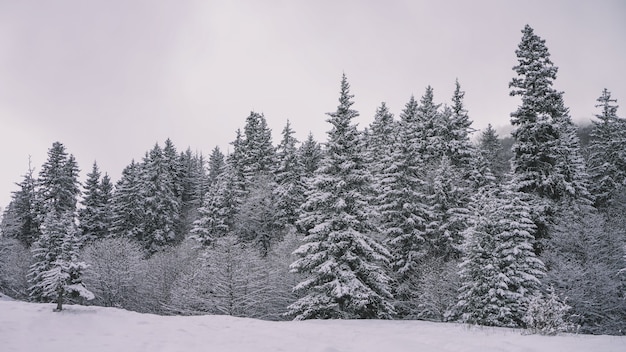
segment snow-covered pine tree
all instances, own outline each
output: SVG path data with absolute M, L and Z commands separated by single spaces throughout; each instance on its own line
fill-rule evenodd
M 447 128 L 447 122 L 444 118 L 444 116 L 440 111 L 441 104 L 435 104 L 433 90 L 431 86 L 427 86 L 424 94 L 421 98 L 417 110 L 415 132 L 419 135 L 420 147 L 420 156 L 425 166 L 436 167 L 440 158 L 446 151 L 444 136 Z
M 186 171 L 181 163 L 180 157 L 175 146 L 171 140 L 172 139 L 167 138 L 162 149 L 162 161 L 164 170 L 167 176 L 167 182 L 169 182 L 168 188 L 170 188 L 174 194 L 174 197 L 177 198 L 178 202 L 182 204 L 182 197 L 184 190 L 184 185 L 185 171 Z
M 283 225 L 294 225 L 299 215 L 299 208 L 303 204 L 304 200 L 305 185 L 303 179 L 303 169 L 296 145 L 298 143 L 297 139 L 293 136 L 294 132 L 291 128 L 289 121 L 288 121 L 282 132 L 283 137 L 276 150 L 276 156 L 278 164 L 274 172 L 276 186 L 273 191 L 276 197 L 279 218 Z
M 212 185 L 216 183 L 218 178 L 222 173 L 226 167 L 225 158 L 224 154 L 221 152 L 220 148 L 216 146 L 212 151 L 209 157 L 208 164 L 208 171 L 209 185 L 213 186 Z
M 230 170 L 229 180 L 230 184 L 233 188 L 233 191 L 236 196 L 236 204 L 240 204 L 246 195 L 248 186 L 246 176 L 246 157 L 245 142 L 239 128 L 236 132 L 236 139 L 231 143 L 233 147 L 233 152 L 227 155 L 226 162 Z
M 252 111 L 246 120 L 246 124 L 244 128 L 244 134 L 245 138 L 241 144 L 243 156 L 243 170 L 246 181 L 249 185 L 258 176 L 262 174 L 268 174 L 272 172 L 275 164 L 275 150 L 272 144 L 272 140 L 271 131 L 268 127 L 264 115 Z
M 592 121 L 593 128 L 590 135 L 590 140 L 588 161 L 591 180 L 591 190 L 595 198 L 595 205 L 601 208 L 609 206 L 617 189 L 623 186 L 626 179 L 626 121 L 617 116 L 618 105 L 616 105 L 617 100 L 611 98 L 611 93 L 605 88 L 599 98 L 596 107 L 601 108 L 601 113 L 594 115 L 599 121 Z
M 100 176 L 101 176 L 97 163 L 95 161 L 90 172 L 87 176 L 87 180 L 85 181 L 83 197 L 81 203 L 83 207 L 79 210 L 78 215 L 80 226 L 80 231 L 84 242 L 90 242 L 94 240 L 106 237 L 109 230 L 106 219 L 106 206 L 104 196 L 102 192 Z
M 142 196 L 141 191 L 142 184 L 140 170 L 141 166 L 133 160 L 122 172 L 122 176 L 116 185 L 111 204 L 112 219 L 111 232 L 114 235 L 129 238 L 136 240 L 141 244 L 144 240 L 144 218 L 145 214 L 144 205 L 145 200 Z
M 185 152 L 181 152 L 179 156 L 179 163 L 181 167 L 181 185 L 182 192 L 180 196 L 180 201 L 181 205 L 179 225 L 176 232 L 182 237 L 187 235 L 192 228 L 193 222 L 197 217 L 197 209 L 201 206 L 209 187 L 208 180 L 204 163 L 204 159 L 201 154 L 193 153 L 189 147 Z
M 500 179 L 508 169 L 507 163 L 502 144 L 496 131 L 491 124 L 488 124 L 487 128 L 481 132 L 478 143 L 478 148 L 480 153 L 487 163 L 488 167 L 492 171 L 494 176 Z
M 205 246 L 212 245 L 217 238 L 230 234 L 234 228 L 235 218 L 240 206 L 239 199 L 237 192 L 237 178 L 232 167 L 228 163 L 211 187 L 202 206 L 198 210 L 198 219 L 194 221 L 191 233 L 191 237 Z
M 52 146 L 48 151 L 48 158 L 41 168 L 38 180 L 38 187 L 39 217 L 43 220 L 49 212 L 53 211 L 57 213 L 70 212 L 76 211 L 77 198 L 80 194 L 80 185 L 78 179 L 79 170 L 73 155 L 68 155 L 63 144 L 59 142 L 54 142 Z
M 461 286 L 457 304 L 452 311 L 460 321 L 466 323 L 493 326 L 524 326 L 523 318 L 530 300 L 539 294 L 540 281 L 545 275 L 544 263 L 536 257 L 533 248 L 535 228 L 523 193 L 512 190 L 511 184 L 483 188 L 475 197 L 473 219 L 465 237 L 463 260 L 459 271 Z
M 470 135 L 473 131 L 471 128 L 472 122 L 469 117 L 463 101 L 465 94 L 461 89 L 458 79 L 455 82 L 455 89 L 452 100 L 451 113 L 448 120 L 447 126 L 448 128 L 446 142 L 447 155 L 452 165 L 456 167 L 467 169 L 473 156 L 474 145 L 470 142 Z
M 512 88 L 510 96 L 521 96 L 522 102 L 515 112 L 511 113 L 511 122 L 516 127 L 512 134 L 515 140 L 513 151 L 512 170 L 515 176 L 518 190 L 549 200 L 558 201 L 569 199 L 588 199 L 589 195 L 586 188 L 585 167 L 581 154 L 578 140 L 568 110 L 563 103 L 563 94 L 551 87 L 556 78 L 557 68 L 550 59 L 550 55 L 543 39 L 536 35 L 530 26 L 526 25 L 522 31 L 523 35 L 517 50 L 518 65 L 513 68 L 517 74 L 508 85 Z
M 396 309 L 399 315 L 405 317 L 414 315 L 418 304 L 415 299 L 418 269 L 426 253 L 425 237 L 431 220 L 434 216 L 425 193 L 426 185 L 419 155 L 421 143 L 418 122 L 416 117 L 418 104 L 412 96 L 400 115 L 399 128 L 399 135 L 391 152 L 386 155 L 384 162 L 385 168 L 381 173 L 379 194 L 376 201 L 380 220 L 380 230 L 390 248 L 392 255 L 391 265 L 396 283 L 394 295 L 396 302 Z
M 144 213 L 144 220 L 143 225 L 144 235 L 142 245 L 152 253 L 158 251 L 161 247 L 182 241 L 182 237 L 176 232 L 180 214 L 180 199 L 177 195 L 176 185 L 171 168 L 173 167 L 165 156 L 161 147 L 157 144 L 145 155 L 141 170 L 141 187 L 140 194 L 143 199 Z
M 106 172 L 102 177 L 99 187 L 100 189 L 100 199 L 102 210 L 102 220 L 104 232 L 104 236 L 108 237 L 112 234 L 111 229 L 112 229 L 113 213 L 112 207 L 113 197 L 113 185 L 109 176 Z
M 316 142 L 312 134 L 313 133 L 309 133 L 306 140 L 302 143 L 299 149 L 299 155 L 300 161 L 303 167 L 304 178 L 308 178 L 312 177 L 319 166 L 323 154 L 320 144 Z
M 287 309 L 297 319 L 320 318 L 389 318 L 393 313 L 388 277 L 384 269 L 390 254 L 384 246 L 372 237 L 371 211 L 366 197 L 370 180 L 359 133 L 352 121 L 359 113 L 351 108 L 352 102 L 347 79 L 344 73 L 341 83 L 341 91 L 337 111 L 329 114 L 332 128 L 329 132 L 325 155 L 308 192 L 300 220 L 315 227 L 310 228 L 303 239 L 305 243 L 294 252 L 300 257 L 291 266 L 292 270 L 303 274 L 307 277 L 294 288 L 303 296 Z
M 454 167 L 447 156 L 443 156 L 438 167 L 434 172 L 431 188 L 431 200 L 433 213 L 430 227 L 431 231 L 427 234 L 426 241 L 430 255 L 448 261 L 452 259 L 459 259 L 461 254 L 461 245 L 463 238 L 463 232 L 467 226 L 469 212 L 467 208 L 469 190 L 464 181 L 459 169 Z M 469 173 L 469 165 L 465 168 Z
M 87 265 L 77 259 L 81 242 L 75 223 L 74 214 L 68 211 L 58 214 L 52 211 L 47 214 L 42 226 L 42 233 L 40 237 L 35 243 L 32 250 L 34 262 L 29 272 L 29 277 L 32 284 L 30 291 L 31 297 L 40 300 L 51 300 L 57 303 L 56 311 L 61 311 L 63 303 L 68 299 L 81 297 L 90 300 L 94 298 L 94 294 L 87 290 L 82 282 L 82 276 Z
M 377 180 L 385 167 L 383 163 L 384 158 L 389 155 L 392 149 L 395 144 L 395 140 L 398 133 L 394 119 L 385 102 L 382 102 L 377 109 L 374 117 L 374 121 L 370 124 L 369 131 L 367 138 L 367 156 L 371 172 L 375 180 Z
M 29 171 L 23 176 L 23 180 L 18 184 L 19 190 L 13 193 L 11 202 L 4 212 L 0 229 L 3 236 L 17 239 L 28 248 L 39 236 L 39 221 L 37 215 L 37 206 L 36 181 L 33 176 L 33 169 L 30 165 L 29 159 Z

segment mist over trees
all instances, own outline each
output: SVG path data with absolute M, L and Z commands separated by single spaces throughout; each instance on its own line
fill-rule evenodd
M 521 102 L 511 114 L 512 136 L 499 136 L 490 124 L 483 132 L 474 130 L 460 81 L 443 101 L 429 85 L 420 98 L 411 96 L 397 118 L 383 101 L 372 115 L 372 124 L 361 130 L 353 121 L 360 113 L 352 108 L 354 101 L 347 75 L 341 77 L 337 108 L 328 114 L 327 140 L 317 142 L 311 133 L 299 142 L 289 121 L 281 129 L 280 140 L 275 142 L 264 114 L 252 111 L 233 135 L 231 153 L 225 154 L 217 146 L 207 155 L 179 150 L 170 139 L 152 146 L 141 159 L 129 161 L 116 182 L 94 162 L 80 185 L 78 163 L 61 142 L 54 143 L 38 173 L 30 165 L 2 214 L 0 245 L 0 292 L 17 299 L 44 302 L 89 304 L 162 314 L 224 314 L 265 319 L 420 319 L 523 328 L 550 335 L 563 331 L 621 335 L 626 331 L 626 196 L 626 121 L 619 117 L 617 101 L 608 89 L 599 92 L 596 116 L 582 142 L 560 92 L 553 88 L 558 72 L 545 43 L 529 25 L 523 28 L 509 93 Z

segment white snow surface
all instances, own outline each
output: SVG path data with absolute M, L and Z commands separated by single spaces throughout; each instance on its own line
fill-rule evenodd
M 81 351 L 99 352 L 104 351 L 148 351 L 153 352 L 185 351 L 226 351 L 351 352 L 383 351 L 460 352 L 517 351 L 521 352 L 548 351 L 575 351 L 621 352 L 626 351 L 626 337 L 577 335 L 547 336 L 525 335 L 517 329 L 473 327 L 459 324 L 413 321 L 349 320 L 317 320 L 290 322 L 273 322 L 225 316 L 161 316 L 131 312 L 113 308 L 67 305 L 63 312 L 53 312 L 54 304 L 39 304 L 0 300 L 0 350 L 4 352 L 15 351 L 25 352 L 36 351 L 56 352 Z

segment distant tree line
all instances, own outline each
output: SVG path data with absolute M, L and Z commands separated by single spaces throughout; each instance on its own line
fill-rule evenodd
M 288 121 L 276 146 L 263 114 L 251 112 L 232 143 L 232 151 L 226 156 L 217 146 L 207 158 L 188 149 L 180 153 L 169 139 L 149 150 L 141 161 L 131 161 L 115 184 L 94 163 L 82 187 L 75 159 L 59 141 L 52 145 L 37 177 L 30 166 L 2 216 L 0 246 L 0 292 L 19 299 L 56 303 L 60 311 L 64 302 L 87 303 L 161 314 L 222 314 L 269 319 L 418 319 L 523 328 L 546 334 L 575 330 L 586 333 L 623 334 L 626 329 L 626 220 L 626 121 L 617 115 L 618 106 L 608 90 L 601 91 L 594 120 L 582 145 L 561 93 L 552 87 L 557 71 L 543 40 L 528 25 L 523 29 L 509 94 L 522 100 L 510 117 L 514 129 L 510 139 L 501 139 L 490 125 L 472 140 L 472 122 L 464 103 L 464 92 L 457 81 L 449 103 L 437 103 L 430 85 L 421 98 L 410 97 L 397 119 L 382 102 L 369 126 L 361 131 L 353 121 L 357 116 L 346 75 L 342 76 L 338 107 L 328 115 L 329 129 L 325 143 L 317 142 L 311 134 L 300 143 Z

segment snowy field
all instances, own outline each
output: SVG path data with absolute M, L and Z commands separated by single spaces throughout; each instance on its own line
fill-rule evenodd
M 49 352 L 88 351 L 92 352 L 109 351 L 121 352 L 130 351 L 188 351 L 282 351 L 295 352 L 302 351 L 321 352 L 414 351 L 427 352 L 548 351 L 590 351 L 597 352 L 626 351 L 626 337 L 573 335 L 550 337 L 531 335 L 522 335 L 519 330 L 498 328 L 471 328 L 463 325 L 409 321 L 340 321 L 271 322 L 223 316 L 168 317 L 137 313 L 111 308 L 68 306 L 62 313 L 53 313 L 53 304 L 36 304 L 5 300 L 0 297 L 0 352 L 15 351 L 25 352 L 44 351 Z

